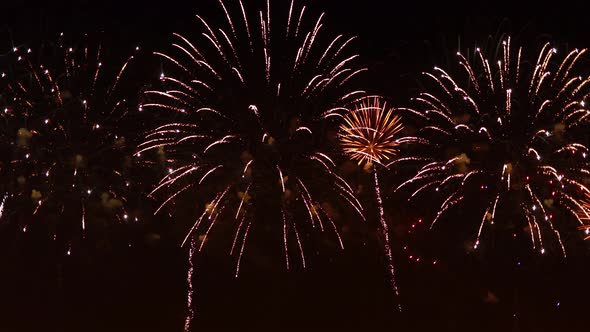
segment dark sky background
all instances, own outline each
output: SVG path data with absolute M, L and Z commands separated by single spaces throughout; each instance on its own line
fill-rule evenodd
M 424 234 L 417 240 L 407 234 L 407 225 L 414 215 L 406 210 L 399 215 L 402 225 L 395 227 L 395 252 L 405 313 L 397 315 L 384 275 L 384 262 L 373 230 L 358 227 L 358 236 L 346 243 L 344 252 L 329 250 L 310 254 L 310 267 L 286 273 L 280 262 L 271 262 L 264 257 L 247 259 L 239 279 L 233 278 L 233 262 L 213 249 L 197 260 L 196 306 L 198 331 L 243 330 L 270 331 L 322 330 L 411 331 L 527 331 L 588 330 L 585 320 L 586 302 L 590 295 L 587 284 L 589 275 L 587 246 L 577 244 L 576 253 L 569 258 L 529 256 L 514 245 L 496 244 L 497 252 L 484 257 L 465 254 L 461 243 Z M 186 250 L 180 248 L 179 226 L 170 220 L 152 220 L 148 224 L 117 231 L 108 250 L 88 250 L 68 258 L 49 250 L 43 235 L 17 236 L 0 228 L 0 331 L 182 331 L 186 298 Z M 590 34 L 583 6 L 558 3 L 545 7 L 535 4 L 440 4 L 432 6 L 425 1 L 398 2 L 369 0 L 355 1 L 315 0 L 312 6 L 317 10 L 326 10 L 331 30 L 360 35 L 356 46 L 373 69 L 370 79 L 371 89 L 397 100 L 404 100 L 411 91 L 407 88 L 420 71 L 429 69 L 456 51 L 458 40 L 467 45 L 498 31 L 566 42 L 573 47 L 590 46 Z M 105 31 L 105 36 L 126 55 L 137 44 L 148 50 L 166 46 L 172 31 L 188 32 L 198 27 L 193 14 L 217 13 L 217 2 L 212 0 L 143 2 L 103 1 L 48 2 L 40 6 L 18 0 L 0 3 L 0 55 L 19 45 L 33 45 L 41 40 L 55 38 L 61 31 L 74 35 L 84 32 Z M 401 243 L 416 245 L 410 249 L 424 256 L 424 263 L 409 263 Z M 146 76 L 157 75 L 158 67 L 146 67 Z M 521 257 L 526 264 L 519 267 L 515 264 Z M 397 203 L 388 197 L 391 207 Z M 370 197 L 364 197 L 370 207 Z

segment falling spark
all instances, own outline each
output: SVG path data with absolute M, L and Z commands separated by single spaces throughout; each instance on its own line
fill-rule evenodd
M 84 231 L 86 230 L 85 215 L 86 215 L 85 211 L 85 207 L 86 206 L 82 205 L 82 221 L 81 219 L 82 230 Z

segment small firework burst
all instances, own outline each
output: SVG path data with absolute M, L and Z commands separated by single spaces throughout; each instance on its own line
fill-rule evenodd
M 343 150 L 352 160 L 356 160 L 359 164 L 374 163 L 382 164 L 387 162 L 390 158 L 396 155 L 398 148 L 397 135 L 403 128 L 400 117 L 394 114 L 394 108 L 388 108 L 385 102 L 381 105 L 381 99 L 377 97 L 363 99 L 356 109 L 350 113 L 345 115 L 344 122 L 340 127 L 341 129 L 340 140 Z

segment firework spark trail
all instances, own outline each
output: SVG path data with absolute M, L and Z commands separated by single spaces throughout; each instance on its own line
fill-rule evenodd
M 246 227 L 242 241 L 242 244 L 239 253 L 238 260 L 236 265 L 236 269 L 235 276 L 237 278 L 239 274 L 240 267 L 241 261 L 243 255 L 246 242 L 249 230 L 250 230 L 251 222 L 248 222 L 247 226 Z M 305 263 L 303 260 L 303 265 L 305 268 Z
M 6 201 L 8 196 L 8 193 L 5 193 L 2 200 L 0 204 L 0 222 L 4 214 L 5 204 Z
M 555 209 L 563 209 L 579 223 L 589 219 L 590 197 L 582 181 L 588 175 L 587 147 L 581 143 L 583 132 L 581 128 L 590 114 L 585 100 L 590 94 L 589 80 L 577 75 L 573 67 L 587 50 L 572 49 L 561 61 L 556 63 L 557 51 L 547 43 L 543 47 L 530 67 L 521 48 L 515 53 L 511 48 L 511 41 L 509 37 L 502 42 L 496 59 L 487 59 L 482 49 L 476 48 L 472 61 L 457 51 L 459 67 L 466 75 L 466 83 L 437 67 L 430 73 L 423 74 L 434 83 L 411 101 L 417 106 L 400 109 L 421 124 L 418 135 L 422 140 L 410 156 L 401 156 L 400 161 L 417 164 L 418 168 L 414 176 L 402 183 L 396 190 L 409 187 L 412 198 L 434 193 L 444 202 L 437 211 L 435 221 L 467 199 L 481 198 L 483 216 L 475 231 L 474 249 L 480 245 L 480 238 L 485 229 L 494 224 L 497 212 L 512 197 L 518 197 L 520 210 L 524 220 L 522 231 L 529 233 L 532 247 L 544 253 L 542 233 L 551 234 L 565 257 L 566 253 L 559 229 L 555 227 L 553 217 Z M 546 227 L 539 227 L 541 220 Z
M 184 331 L 186 332 L 190 332 L 192 322 L 194 321 L 195 309 L 193 302 L 194 294 L 194 254 L 196 250 L 196 242 L 194 234 L 191 238 L 190 245 L 188 261 L 189 261 L 189 267 L 187 273 L 187 283 L 188 287 L 187 296 L 187 316 L 185 320 Z
M 281 215 L 283 223 L 283 240 L 285 259 L 286 265 L 286 269 L 289 270 L 289 264 L 288 245 L 288 233 L 287 235 L 288 230 L 287 226 L 287 222 L 284 210 L 282 208 L 281 211 Z
M 86 214 L 86 210 L 84 205 L 82 202 L 82 217 L 81 221 L 82 231 L 85 231 L 86 229 L 86 220 L 85 222 Z
M 390 282 L 395 294 L 398 299 L 400 295 L 396 279 L 396 276 L 392 253 L 389 236 L 389 228 L 385 219 L 384 215 L 383 204 L 379 185 L 378 174 L 375 168 L 374 170 L 373 168 L 375 189 L 377 201 L 379 212 L 379 217 L 383 238 L 384 236 L 384 247 L 386 254 L 389 276 L 389 282 Z M 402 306 L 398 301 L 397 308 L 399 312 L 402 312 Z

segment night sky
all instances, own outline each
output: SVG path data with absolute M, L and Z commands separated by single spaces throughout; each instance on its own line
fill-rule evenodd
M 587 331 L 586 315 L 590 272 L 588 244 L 572 235 L 568 241 L 570 255 L 565 259 L 557 254 L 542 256 L 530 252 L 529 247 L 500 237 L 479 254 L 464 249 L 470 232 L 460 226 L 470 215 L 469 209 L 451 215 L 442 227 L 429 232 L 423 224 L 410 234 L 411 225 L 420 218 L 421 206 L 408 206 L 388 189 L 399 183 L 399 174 L 393 172 L 383 176 L 385 212 L 392 225 L 392 241 L 401 299 L 393 298 L 384 269 L 385 261 L 373 220 L 363 224 L 352 216 L 346 218 L 345 250 L 339 251 L 332 237 L 324 236 L 308 255 L 308 267 L 295 266 L 289 273 L 284 268 L 281 252 L 268 253 L 264 242 L 250 246 L 238 279 L 234 278 L 234 262 L 213 239 L 209 248 L 195 258 L 195 290 L 196 320 L 193 331 L 298 331 L 307 330 L 338 331 Z M 23 233 L 0 220 L 0 331 L 183 331 L 186 305 L 187 248 L 179 247 L 194 216 L 189 210 L 180 212 L 174 217 L 146 217 L 145 222 L 108 228 L 108 234 L 90 235 L 86 247 L 68 257 L 53 248 L 43 231 Z M 527 41 L 525 47 L 539 48 L 543 41 L 554 41 L 564 49 L 590 47 L 590 36 L 583 6 L 558 3 L 546 8 L 532 5 L 439 4 L 431 7 L 424 1 L 397 2 L 369 0 L 355 2 L 316 0 L 310 4 L 314 11 L 327 11 L 326 24 L 330 30 L 360 37 L 354 47 L 371 70 L 363 79 L 366 89 L 403 105 L 416 90 L 420 72 L 447 65 L 457 48 L 472 46 L 487 37 L 507 33 Z M 114 54 L 126 56 L 138 45 L 142 47 L 141 69 L 133 77 L 153 85 L 160 72 L 160 62 L 146 55 L 169 46 L 171 32 L 196 33 L 200 28 L 194 16 L 197 12 L 214 22 L 221 17 L 215 0 L 142 2 L 78 1 L 36 6 L 20 0 L 0 4 L 0 55 L 5 56 L 16 46 L 35 47 L 46 40 L 54 40 L 61 31 L 73 37 L 102 31 Z M 359 198 L 369 211 L 376 209 L 370 191 Z M 371 187 L 371 178 L 360 171 L 354 180 Z M 394 308 L 399 299 L 404 309 L 400 315 Z M 422 257 L 420 263 L 408 259 L 408 255 Z M 147 189 L 156 178 L 146 179 Z M 150 126 L 148 117 L 139 126 Z

